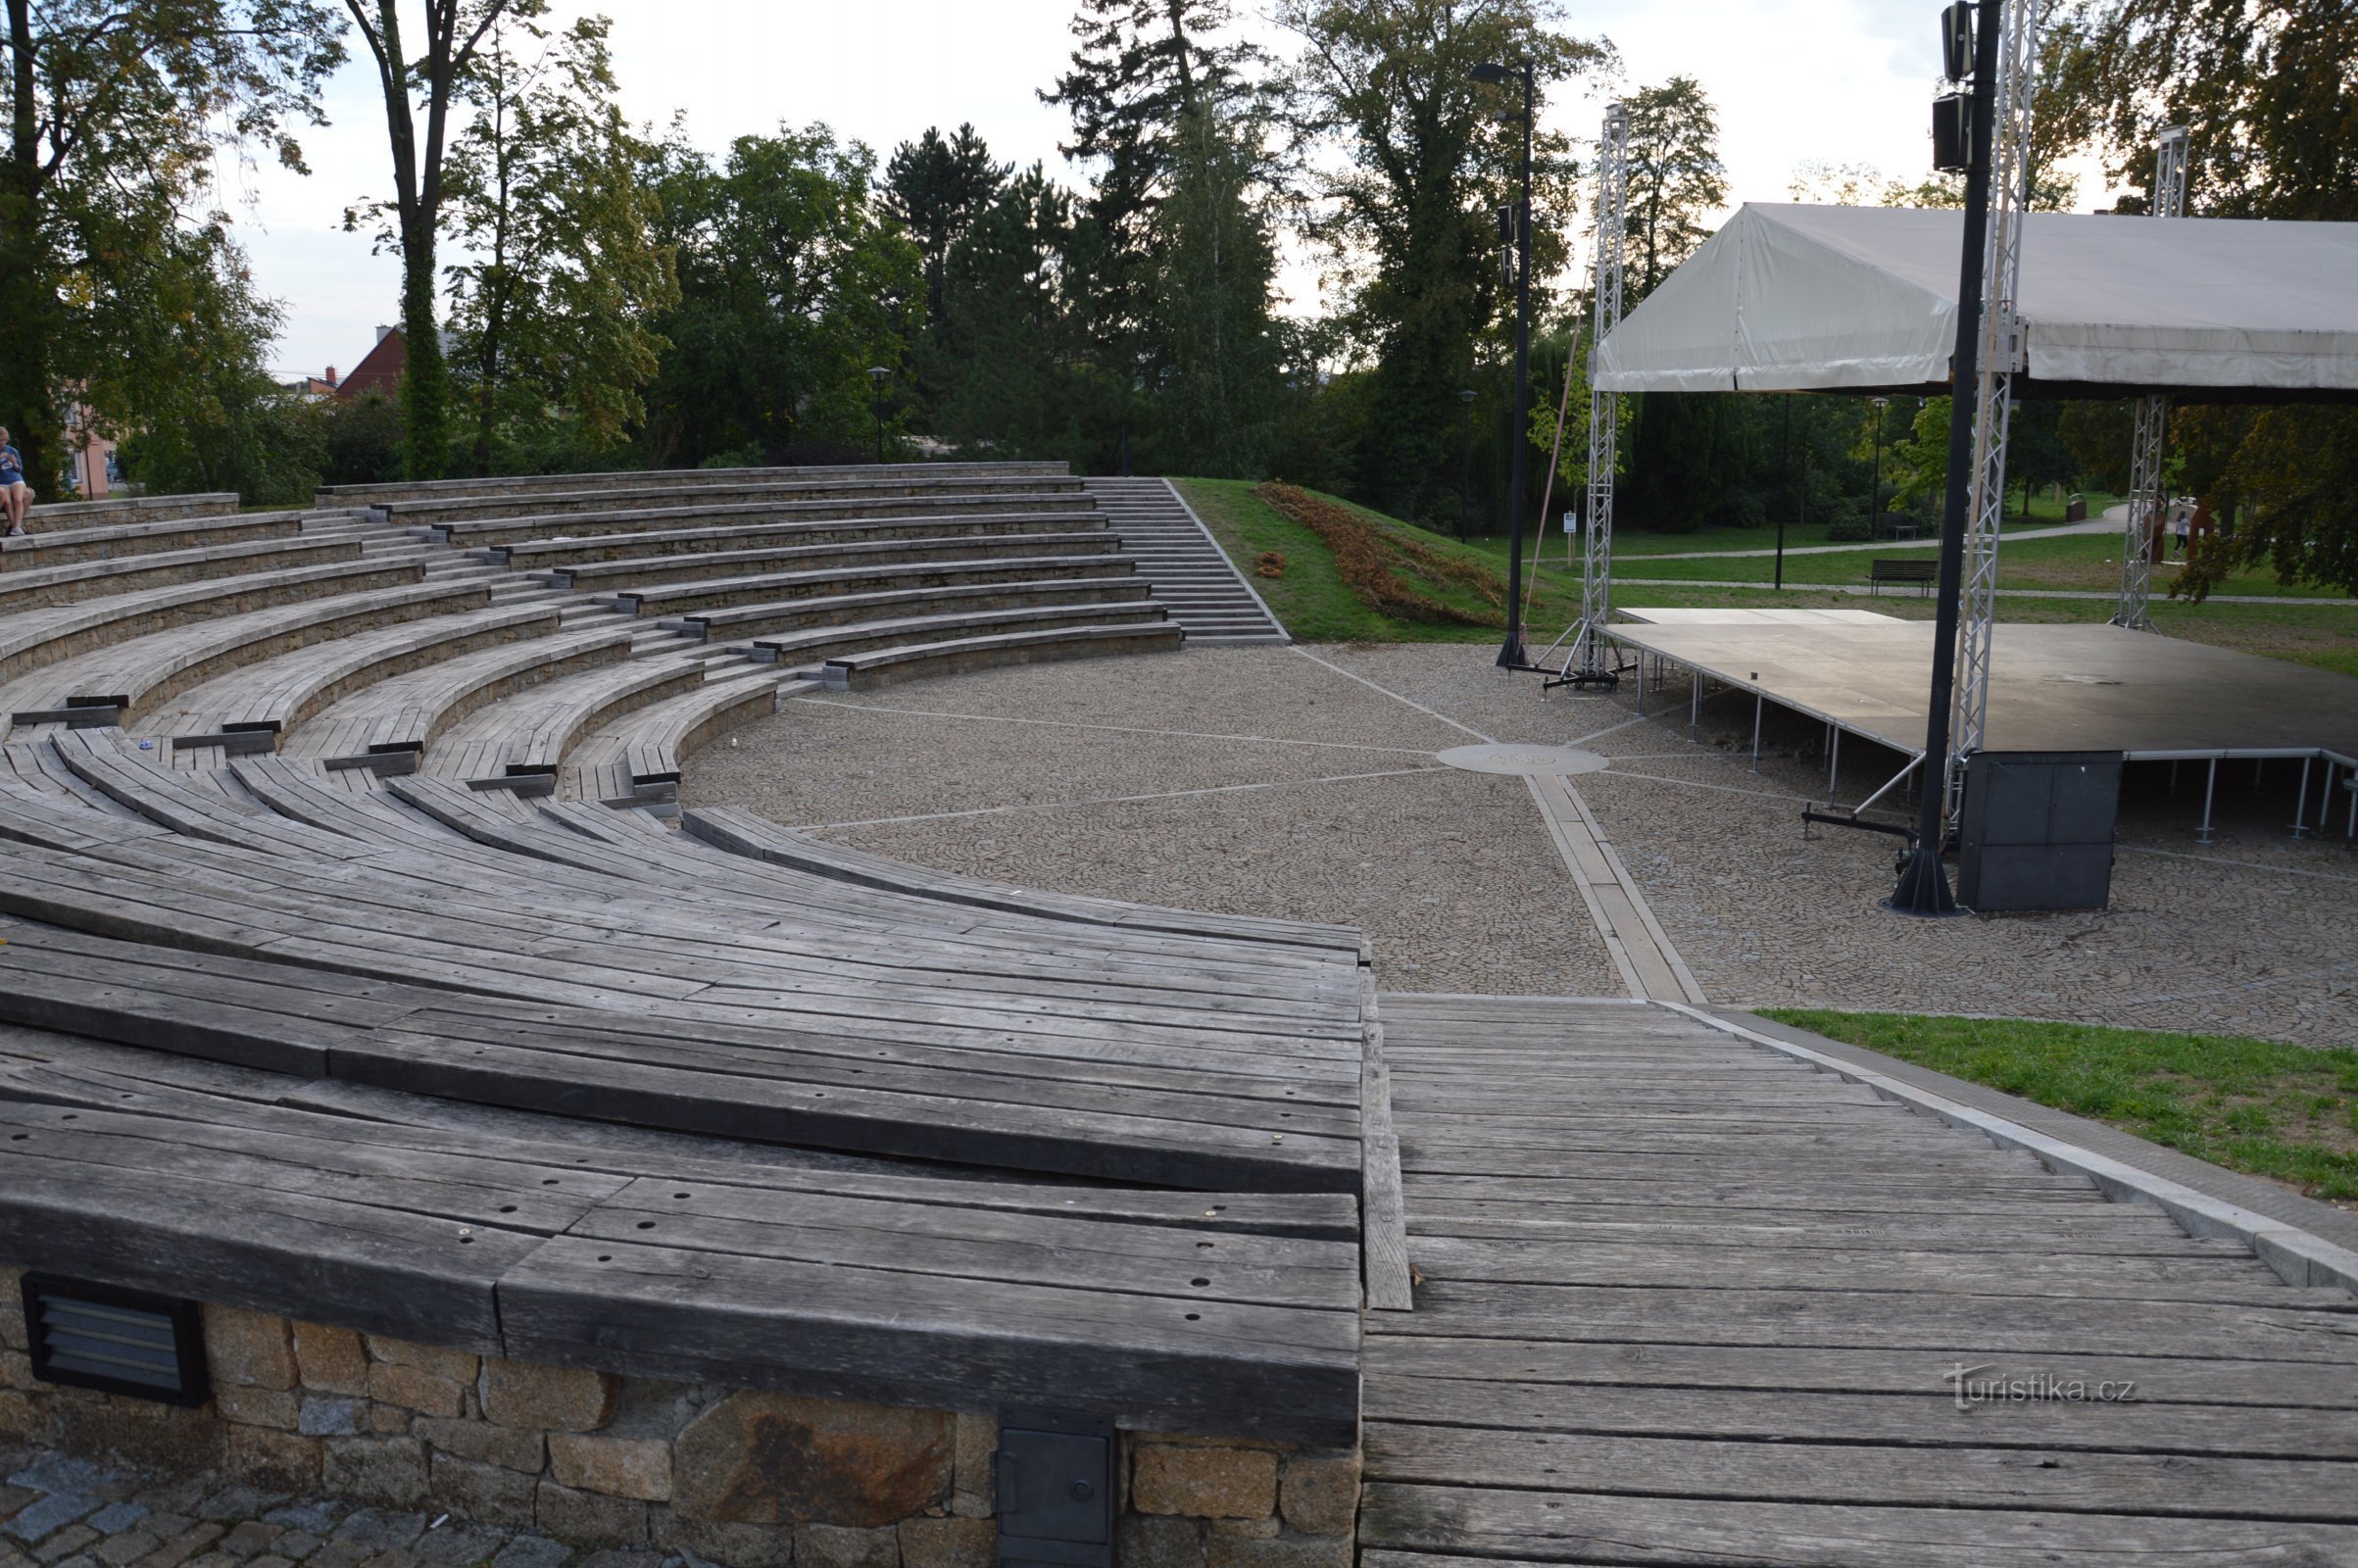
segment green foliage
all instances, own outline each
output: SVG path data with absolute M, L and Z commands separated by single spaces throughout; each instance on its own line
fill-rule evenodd
M 2217 1165 L 2296 1184 L 2313 1197 L 2331 1200 L 2358 1199 L 2358 1050 L 2311 1048 L 2246 1038 L 2142 1031 L 2055 1022 L 1773 1008 L 1762 1010 L 1770 1017 L 2124 1129 Z
M 648 453 L 662 466 L 693 466 L 717 452 L 810 441 L 867 443 L 876 416 L 869 368 L 901 368 L 921 307 L 922 266 L 917 246 L 877 210 L 873 197 L 874 154 L 859 142 L 839 143 L 828 126 L 737 138 L 720 168 L 676 138 L 659 151 L 652 182 L 661 205 L 660 241 L 675 248 L 679 302 L 648 324 L 672 345 L 647 394 Z
M 382 483 L 402 479 L 404 446 L 401 406 L 394 400 L 373 390 L 334 406 L 326 416 L 323 481 L 332 484 Z
M 150 296 L 162 278 L 216 265 L 221 230 L 208 209 L 215 154 L 266 145 L 290 169 L 303 167 L 294 125 L 317 117 L 318 87 L 343 57 L 333 11 L 326 0 L 153 0 L 126 6 L 96 0 L 21 0 L 9 8 L 7 70 L 0 78 L 0 314 L 8 322 L 8 348 L 0 357 L 0 416 L 10 425 L 37 487 L 61 468 L 60 415 L 70 391 L 103 432 L 124 429 L 144 368 L 135 358 L 149 347 L 183 358 L 211 329 L 203 318 L 164 320 L 169 305 Z M 233 323 L 221 357 L 236 362 L 243 350 Z
M 470 415 L 469 469 L 474 473 L 573 467 L 617 448 L 645 415 L 641 389 L 654 377 L 664 342 L 649 322 L 679 300 L 670 249 L 656 241 L 657 202 L 641 174 L 653 152 L 620 119 L 604 19 L 589 17 L 551 39 L 529 21 L 496 22 L 467 82 L 472 117 L 454 142 L 446 178 L 450 233 L 467 247 L 468 260 L 450 269 L 452 344 L 460 405 Z
M 1726 172 L 1718 154 L 1716 112 L 1696 80 L 1691 76 L 1675 75 L 1661 85 L 1641 89 L 1624 99 L 1630 115 L 1629 145 L 1627 305 L 1634 307 L 1709 237 L 1705 223 L 1727 201 Z
M 944 139 L 936 126 L 927 128 L 918 141 L 899 144 L 888 164 L 880 202 L 919 249 L 926 285 L 926 320 L 937 320 L 942 315 L 948 255 L 1014 172 L 1011 165 L 997 165 L 971 123 L 962 123 L 952 137 Z
M 1559 31 L 1562 12 L 1547 0 L 1282 0 L 1275 19 L 1304 41 L 1292 85 L 1305 139 L 1340 155 L 1317 163 L 1312 191 L 1322 200 L 1309 229 L 1350 300 L 1344 322 L 1356 354 L 1374 364 L 1371 409 L 1354 461 L 1363 494 L 1390 513 L 1412 517 L 1453 514 L 1459 472 L 1463 389 L 1480 341 L 1512 342 L 1512 294 L 1501 282 L 1494 212 L 1514 200 L 1521 145 L 1520 81 L 1490 87 L 1471 79 L 1477 64 L 1529 61 L 1534 67 L 1542 118 L 1548 94 L 1608 63 L 1608 48 Z M 1568 230 L 1579 202 L 1570 143 L 1560 132 L 1542 131 L 1534 147 L 1534 207 L 1555 226 L 1534 226 L 1534 317 L 1545 317 L 1550 300 L 1540 280 L 1559 274 L 1569 259 Z

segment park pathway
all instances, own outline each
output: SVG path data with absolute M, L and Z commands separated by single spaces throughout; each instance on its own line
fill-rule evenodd
M 1472 1568 L 1472 1563 L 1807 1565 L 1811 1568 L 1992 1568 L 2013 1565 L 2358 1563 L 2358 1297 L 2285 1285 L 2238 1244 L 2190 1240 L 2155 1207 L 2108 1200 L 2091 1185 L 1678 1010 L 1642 1004 L 1385 994 L 1380 1004 L 1400 1147 L 1415 1310 L 1368 1314 L 1363 1568 Z

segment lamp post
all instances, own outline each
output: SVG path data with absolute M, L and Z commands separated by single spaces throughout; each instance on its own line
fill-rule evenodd
M 1464 452 L 1461 472 L 1458 534 L 1461 541 L 1469 537 L 1470 496 L 1470 471 L 1474 430 L 1473 407 L 1476 397 L 1474 389 L 1467 388 L 1460 391 L 1459 398 L 1465 409 L 1465 427 Z
M 873 388 L 872 407 L 876 432 L 876 462 L 881 466 L 885 461 L 885 385 L 891 373 L 890 368 L 875 366 L 866 370 Z
M 1871 480 L 1871 492 L 1869 512 L 1870 538 L 1880 537 L 1881 516 L 1880 502 L 1881 456 L 1885 434 L 1886 416 L 1890 402 L 1890 398 L 1878 396 L 1869 400 L 1875 412 L 1875 455 Z
M 1510 473 L 1510 553 L 1508 582 L 1508 628 L 1496 662 L 1499 667 L 1512 669 L 1530 666 L 1522 627 L 1522 557 L 1528 431 L 1528 368 L 1530 298 L 1531 178 L 1535 69 L 1528 60 L 1517 69 L 1490 62 L 1475 67 L 1471 74 L 1478 82 L 1504 84 L 1519 73 L 1522 87 L 1519 195 L 1513 209 L 1517 311 Z

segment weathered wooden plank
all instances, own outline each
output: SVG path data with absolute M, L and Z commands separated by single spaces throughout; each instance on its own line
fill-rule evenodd
M 2346 1461 L 2251 1457 L 2218 1453 L 2123 1453 L 2036 1444 L 2022 1447 L 1975 1446 L 1980 1430 L 1951 1425 L 1935 1446 L 1886 1446 L 1859 1441 L 1811 1444 L 1786 1432 L 1757 1442 L 1549 1433 L 1504 1437 L 1481 1429 L 1370 1421 L 1365 1433 L 1365 1464 L 1388 1483 L 1665 1495 L 1827 1503 L 2358 1523 L 2358 1466 Z M 1919 1417 L 1930 1428 L 1939 1420 L 1939 1400 Z
M 1377 1311 L 1413 1310 L 1412 1273 L 1401 1187 L 1399 1142 L 1392 1115 L 1379 1006 L 1370 977 L 1366 993 L 1360 1108 L 1360 1131 L 1363 1172 L 1361 1191 L 1364 1223 L 1363 1259 L 1366 1304 Z

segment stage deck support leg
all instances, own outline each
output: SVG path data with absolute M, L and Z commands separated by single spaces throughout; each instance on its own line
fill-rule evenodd
M 1830 724 L 1828 799 L 1830 803 L 1835 799 L 1838 793 L 1840 741 L 1842 732 L 1839 725 Z
M 2303 759 L 2303 762 L 2294 817 L 2289 835 L 2297 841 L 2306 838 L 2304 822 L 2307 795 L 2314 759 Z
M 2213 826 L 2213 811 L 2218 770 L 2218 758 L 2212 758 L 2209 762 L 2205 794 L 2204 811 L 2196 842 L 2206 846 L 2214 843 Z
M 1755 720 L 1752 744 L 1750 772 L 1757 775 L 1761 750 L 1762 730 L 1764 711 L 1764 698 L 1760 693 L 1755 693 Z

